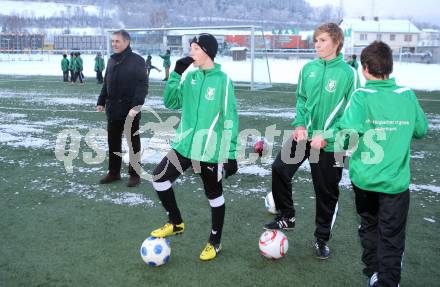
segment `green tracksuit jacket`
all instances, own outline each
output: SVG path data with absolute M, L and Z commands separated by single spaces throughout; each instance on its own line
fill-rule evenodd
M 75 57 L 74 59 L 74 57 L 70 57 L 68 69 L 71 71 L 73 71 L 73 66 Z
M 217 163 L 223 162 L 227 159 L 235 159 L 239 123 L 238 119 L 235 95 L 232 82 L 226 74 L 222 72 L 220 64 L 215 64 L 214 68 L 207 70 L 203 70 L 199 69 L 188 73 L 184 81 L 180 83 L 181 79 L 181 75 L 173 71 L 171 73 L 164 92 L 164 103 L 167 108 L 174 109 L 182 109 L 181 118 L 179 126 L 172 144 L 173 149 L 174 149 L 187 158 L 204 162 Z
M 170 55 L 171 54 L 165 54 L 163 55 L 159 55 L 163 60 L 163 67 L 166 68 L 170 67 L 171 66 Z
M 75 57 L 71 60 L 71 68 L 73 72 L 76 72 L 78 69 L 78 59 L 79 58 Z
M 77 57 L 76 60 L 76 71 L 80 72 L 83 71 L 83 59 L 81 57 Z
M 102 57 L 95 57 L 95 62 L 94 71 L 97 71 L 95 72 L 101 71 L 101 72 L 105 69 L 105 65 L 104 61 Z
M 360 85 L 357 71 L 347 64 L 340 53 L 337 57 L 329 61 L 318 59 L 312 61 L 306 64 L 300 72 L 296 94 L 296 117 L 292 124 L 293 127 L 303 126 L 307 128 L 309 139 L 315 134 L 322 134 L 328 143 L 323 150 L 330 152 L 334 151 L 334 144 L 336 133 L 335 125 L 337 124 L 350 97 L 354 90 Z
M 413 91 L 408 88 L 396 86 L 395 79 L 367 81 L 365 87 L 355 91 L 339 123 L 339 129 L 354 129 L 359 135 L 357 147 L 350 159 L 350 178 L 355 185 L 364 190 L 393 194 L 402 192 L 408 189 L 410 181 L 410 147 L 412 138 L 421 138 L 427 133 L 428 125 L 425 115 L 419 104 Z
M 61 68 L 63 72 L 67 72 L 69 69 L 69 60 L 67 58 L 63 58 L 61 61 Z

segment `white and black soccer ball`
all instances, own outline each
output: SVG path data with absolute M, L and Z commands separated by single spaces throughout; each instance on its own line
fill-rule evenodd
M 260 253 L 267 258 L 272 259 L 278 259 L 284 257 L 288 250 L 288 240 L 284 233 L 279 230 L 268 230 L 263 233 L 260 237 L 259 241 L 259 245 Z
M 170 257 L 171 250 L 170 245 L 170 241 L 168 238 L 164 238 L 148 237 L 142 244 L 140 250 L 140 254 L 142 259 L 147 265 L 152 266 L 160 266 L 168 262 Z
M 270 192 L 265 196 L 264 201 L 265 199 L 265 206 L 268 212 L 272 214 L 278 214 L 278 212 L 276 208 L 272 192 Z

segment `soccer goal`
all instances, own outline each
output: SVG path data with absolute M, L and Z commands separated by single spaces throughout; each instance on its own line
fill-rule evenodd
M 246 87 L 254 90 L 268 88 L 272 86 L 271 78 L 267 53 L 267 43 L 268 39 L 261 27 L 257 26 L 215 26 L 213 27 L 189 27 L 155 28 L 125 29 L 130 33 L 131 39 L 131 46 L 134 51 L 146 58 L 150 54 L 152 65 L 158 69 L 151 69 L 150 75 L 150 79 L 155 80 L 159 80 L 163 78 L 164 74 L 161 55 L 165 54 L 168 49 L 171 53 L 171 71 L 177 59 L 188 54 L 190 49 L 190 42 L 193 37 L 201 33 L 209 33 L 215 36 L 219 45 L 218 53 L 214 62 L 221 64 L 222 70 L 228 74 L 234 82 L 234 85 L 238 87 Z M 111 54 L 111 46 L 110 41 L 111 33 L 116 30 L 108 30 L 107 37 L 108 37 L 107 46 L 108 53 Z

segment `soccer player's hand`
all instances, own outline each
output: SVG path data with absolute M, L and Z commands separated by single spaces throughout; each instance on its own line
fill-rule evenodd
M 327 144 L 327 141 L 321 136 L 323 135 L 317 135 L 313 137 L 311 141 L 311 147 L 315 149 L 320 149 L 324 148 Z
M 227 162 L 223 164 L 223 173 L 226 180 L 229 176 L 230 176 L 235 174 L 238 170 L 238 165 L 236 160 L 234 159 L 228 159 L 228 161 Z
M 96 107 L 96 111 L 99 112 L 103 112 L 104 110 L 104 106 L 100 105 L 97 105 Z
M 182 58 L 176 61 L 175 67 L 174 71 L 179 74 L 182 75 L 187 68 L 194 62 L 194 59 L 192 57 L 188 56 L 183 58 Z
M 307 129 L 303 126 L 299 126 L 297 127 L 296 127 L 293 133 L 293 137 L 294 141 L 298 142 L 299 141 L 307 140 L 308 134 Z

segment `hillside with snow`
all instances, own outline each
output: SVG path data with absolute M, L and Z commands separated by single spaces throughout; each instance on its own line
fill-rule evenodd
M 47 18 L 54 17 L 64 17 L 73 16 L 79 12 L 85 13 L 89 15 L 97 16 L 102 15 L 103 11 L 100 7 L 93 5 L 81 5 L 70 3 L 69 4 L 50 2 L 26 1 L 20 1 L 2 0 L 1 3 L 0 15 L 12 15 L 24 17 L 43 17 Z

